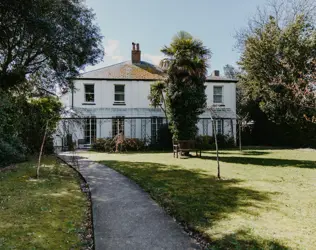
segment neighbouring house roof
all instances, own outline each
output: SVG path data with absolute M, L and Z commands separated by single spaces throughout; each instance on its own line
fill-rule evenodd
M 212 117 L 214 119 L 237 119 L 237 115 L 236 114 L 232 109 L 223 107 L 212 107 L 211 109 L 207 109 L 201 116 L 203 118 L 208 118 Z
M 206 82 L 221 82 L 225 83 L 223 82 L 230 83 L 236 83 L 239 81 L 236 79 L 228 78 L 220 76 L 216 76 L 210 75 L 212 76 L 208 76 Z
M 89 80 L 87 79 L 121 80 L 151 80 L 149 81 L 158 80 L 162 80 L 164 75 L 162 69 L 154 65 L 144 61 L 140 61 L 140 63 L 133 63 L 130 61 L 127 61 L 120 63 L 84 73 L 78 79 L 84 79 Z

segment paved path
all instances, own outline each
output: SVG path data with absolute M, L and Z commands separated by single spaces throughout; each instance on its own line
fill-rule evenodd
M 69 154 L 61 154 L 58 156 L 71 165 L 77 168 L 88 183 L 91 192 L 95 245 L 95 250 L 119 250 L 123 249 L 134 250 L 155 250 L 166 249 L 175 250 L 200 249 L 193 239 L 191 239 L 171 217 L 166 214 L 149 196 L 133 182 L 124 176 L 113 170 L 101 164 L 79 157 L 74 157 Z

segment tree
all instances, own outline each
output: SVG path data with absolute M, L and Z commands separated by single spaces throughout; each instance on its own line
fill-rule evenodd
M 274 17 L 275 21 L 280 28 L 284 28 L 294 21 L 299 15 L 304 15 L 310 23 L 316 23 L 316 1 L 312 0 L 268 0 L 264 6 L 258 7 L 256 12 L 253 16 L 249 18 L 246 26 L 236 32 L 235 36 L 236 40 L 236 48 L 242 53 L 245 49 L 245 44 L 248 38 L 254 34 L 258 29 L 261 31 L 270 20 L 270 16 Z
M 39 148 L 39 155 L 37 168 L 36 175 L 39 179 L 39 174 L 41 163 L 41 158 L 44 151 L 44 147 L 46 142 L 48 138 L 51 138 L 52 134 L 56 129 L 57 125 L 59 121 L 62 110 L 62 105 L 58 99 L 54 97 L 46 97 L 44 98 L 34 98 L 30 99 L 28 108 L 31 113 L 29 113 L 28 118 L 32 120 L 27 123 L 28 127 L 25 130 L 26 133 L 31 134 L 29 138 L 35 143 L 34 147 L 38 146 L 37 151 Z M 36 134 L 38 136 L 33 136 Z
M 4 90 L 17 89 L 26 82 L 30 75 L 37 73 L 46 89 L 53 89 L 55 84 L 58 83 L 62 89 L 67 88 L 71 78 L 77 76 L 82 68 L 87 64 L 95 64 L 102 58 L 103 54 L 101 43 L 101 37 L 99 28 L 93 23 L 94 15 L 91 10 L 87 8 L 82 0 L 59 0 L 55 1 L 47 0 L 34 0 L 30 1 L 14 0 L 2 0 L 0 3 L 0 88 Z
M 164 113 L 167 120 L 168 121 L 167 117 L 166 106 L 165 95 L 166 87 L 166 83 L 163 81 L 158 81 L 152 84 L 151 85 L 150 93 L 148 97 L 151 106 L 155 108 L 160 107 L 161 109 Z
M 224 73 L 225 77 L 233 79 L 237 79 L 237 76 L 239 72 L 236 68 L 231 65 L 227 64 L 226 64 L 223 69 L 224 69 Z
M 294 124 L 301 121 L 305 114 L 311 115 L 315 113 L 316 109 L 315 102 L 315 85 L 316 79 L 315 75 L 316 55 L 316 29 L 303 16 L 299 16 L 295 21 L 283 29 L 278 26 L 274 18 L 271 17 L 270 22 L 265 26 L 263 30 L 258 29 L 255 34 L 247 39 L 246 48 L 239 63 L 245 72 L 241 77 L 241 81 L 248 92 L 248 97 L 260 101 L 260 107 L 268 116 L 272 120 L 277 123 L 285 122 Z
M 173 39 L 169 46 L 164 46 L 161 51 L 167 57 L 160 63 L 166 67 L 167 76 L 165 81 L 166 87 L 166 100 L 167 114 L 169 121 L 171 130 L 173 135 L 173 139 L 180 140 L 192 139 L 196 136 L 197 130 L 196 125 L 199 119 L 199 115 L 203 113 L 206 106 L 205 83 L 207 71 L 207 62 L 211 55 L 211 53 L 209 49 L 205 47 L 201 41 L 192 37 L 188 32 L 180 31 Z

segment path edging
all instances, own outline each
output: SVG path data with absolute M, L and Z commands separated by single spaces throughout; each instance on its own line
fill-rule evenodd
M 78 174 L 80 178 L 85 184 L 85 185 L 88 190 L 88 198 L 90 203 L 89 208 L 91 216 L 92 231 L 92 235 L 93 243 L 92 250 L 95 250 L 95 244 L 96 238 L 95 240 L 94 223 L 94 218 L 92 206 L 93 206 L 92 202 L 91 193 L 90 187 L 87 181 L 79 170 L 75 168 L 75 167 L 60 156 L 57 154 L 56 153 L 56 157 L 64 163 L 69 167 L 71 168 L 78 173 Z

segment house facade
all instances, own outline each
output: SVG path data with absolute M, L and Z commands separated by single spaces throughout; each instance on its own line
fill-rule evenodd
M 164 114 L 160 109 L 151 107 L 148 97 L 152 83 L 164 79 L 164 74 L 161 68 L 141 60 L 141 52 L 138 44 L 134 44 L 131 53 L 131 60 L 95 70 L 85 73 L 73 81 L 74 83 L 74 90 L 69 92 L 60 98 L 65 107 L 73 112 L 61 121 L 56 134 L 55 144 L 59 146 L 65 142 L 65 136 L 70 134 L 73 141 L 82 141 L 86 146 L 91 144 L 97 138 L 102 138 L 113 137 L 121 131 L 126 137 L 135 138 L 149 138 L 154 142 L 157 138 L 157 134 L 161 125 L 166 122 Z M 214 119 L 217 133 L 230 135 L 236 137 L 236 80 L 220 77 L 219 71 L 214 71 L 214 75 L 207 77 L 206 84 L 207 106 L 212 108 L 201 115 L 198 125 L 200 135 L 212 135 L 212 128 L 211 115 Z

